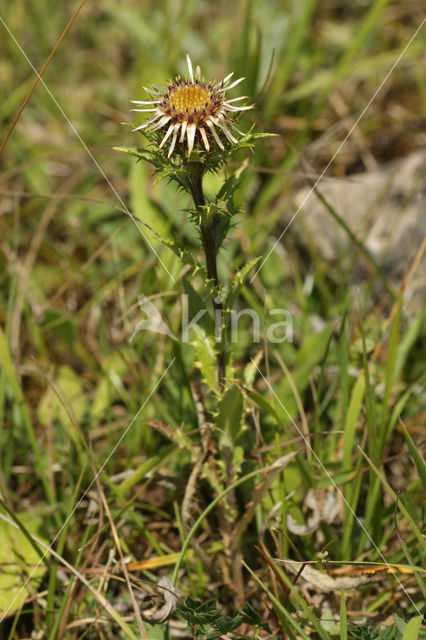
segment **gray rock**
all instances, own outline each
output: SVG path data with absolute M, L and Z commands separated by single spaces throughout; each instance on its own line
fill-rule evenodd
M 357 237 L 363 243 L 394 285 L 398 286 L 407 274 L 425 237 L 426 225 L 426 151 L 422 150 L 401 160 L 395 161 L 377 170 L 355 175 L 345 179 L 323 179 L 318 186 L 320 192 Z M 292 230 L 301 242 L 316 247 L 326 260 L 333 261 L 345 254 L 352 255 L 351 247 L 356 252 L 347 234 L 332 217 L 322 202 L 306 187 L 295 194 L 295 210 L 301 208 L 292 225 Z M 405 300 L 415 298 L 420 303 L 426 279 L 426 252 L 405 294 Z

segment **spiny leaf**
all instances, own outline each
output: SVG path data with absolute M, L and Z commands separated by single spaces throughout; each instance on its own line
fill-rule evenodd
M 226 307 L 232 307 L 233 304 L 240 290 L 244 284 L 249 274 L 254 267 L 259 261 L 262 257 L 256 257 L 243 266 L 234 276 L 231 282 L 226 300 Z
M 213 393 L 218 393 L 217 364 L 217 356 L 212 339 L 202 328 L 197 325 L 194 328 L 195 334 L 194 338 L 190 343 L 194 348 L 197 360 L 194 364 L 199 370 L 203 377 L 203 381 Z

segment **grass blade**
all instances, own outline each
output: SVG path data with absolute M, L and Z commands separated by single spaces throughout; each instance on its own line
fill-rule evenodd
M 404 424 L 400 418 L 399 422 L 404 436 L 406 440 L 414 461 L 420 478 L 423 486 L 426 490 L 426 466 L 423 459 Z

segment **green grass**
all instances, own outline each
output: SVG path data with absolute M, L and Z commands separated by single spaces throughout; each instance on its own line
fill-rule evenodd
M 109 185 L 42 85 L 37 87 L 0 157 L 0 498 L 0 564 L 0 618 L 30 574 L 37 554 L 52 541 L 55 555 L 47 554 L 34 578 L 0 624 L 0 640 L 36 637 L 55 639 L 143 637 L 117 547 L 133 561 L 147 563 L 128 574 L 136 600 L 165 574 L 178 586 L 181 607 L 167 624 L 144 624 L 149 638 L 177 637 L 176 630 L 192 620 L 188 637 L 198 637 L 190 606 L 215 600 L 222 619 L 206 604 L 198 608 L 219 630 L 233 618 L 242 622 L 234 638 L 422 638 L 425 632 L 417 620 L 425 605 L 424 495 L 424 309 L 400 294 L 401 283 L 366 248 L 364 230 L 353 228 L 350 212 L 323 201 L 329 216 L 346 234 L 349 248 L 327 261 L 309 233 L 309 201 L 298 215 L 308 230 L 302 242 L 292 226 L 280 237 L 296 210 L 294 193 L 320 175 L 423 18 L 421 2 L 326 3 L 264 2 L 107 2 L 85 5 L 42 77 L 114 188 Z M 220 79 L 230 71 L 246 76 L 242 91 L 257 103 L 240 125 L 280 134 L 257 144 L 246 171 L 236 197 L 244 210 L 220 254 L 220 278 L 227 283 L 249 260 L 262 257 L 233 296 L 236 308 L 252 307 L 261 317 L 261 342 L 253 345 L 249 322 L 231 350 L 237 386 L 217 404 L 202 377 L 214 388 L 215 371 L 205 342 L 186 345 L 159 334 L 142 331 L 129 341 L 139 319 L 138 295 L 143 293 L 156 305 L 174 333 L 180 336 L 180 294 L 186 290 L 194 309 L 202 297 L 202 278 L 191 274 L 147 227 L 139 227 L 125 215 L 124 206 L 160 235 L 173 237 L 202 259 L 196 230 L 186 219 L 191 200 L 165 182 L 156 183 L 149 166 L 113 151 L 112 147 L 142 145 L 142 139 L 120 124 L 132 120 L 129 101 L 144 96 L 143 87 L 183 72 L 186 51 L 207 77 Z M 325 179 L 347 177 L 366 170 L 370 155 L 379 166 L 421 149 L 425 138 L 424 28 L 416 37 L 357 127 L 327 170 Z M 41 68 L 77 6 L 45 0 L 34 3 L 6 0 L 0 14 L 37 69 Z M 0 22 L 0 135 L 5 136 L 36 76 Z M 388 564 L 399 569 L 351 589 L 324 591 L 285 570 L 284 558 L 307 562 L 328 577 L 343 566 L 351 579 L 357 566 Z M 336 518 L 298 536 L 286 517 L 305 527 L 313 515 L 305 502 L 311 489 L 338 502 Z M 292 311 L 294 343 L 266 344 L 265 333 L 275 308 Z M 203 422 L 202 395 L 219 449 L 216 469 L 200 458 Z M 243 568 L 244 597 L 257 615 L 246 615 L 233 578 L 229 549 Z M 225 480 L 223 450 L 231 448 L 235 473 L 232 488 Z M 293 451 L 296 455 L 273 477 L 262 471 Z M 193 468 L 195 488 L 187 510 L 181 508 Z M 221 182 L 215 175 L 205 182 L 206 194 L 214 194 Z M 249 281 L 277 239 L 281 238 L 253 282 Z M 415 248 L 402 267 L 405 278 L 416 257 Z M 374 223 L 374 210 L 366 212 L 365 227 Z M 237 524 L 232 532 L 225 530 L 232 516 Z

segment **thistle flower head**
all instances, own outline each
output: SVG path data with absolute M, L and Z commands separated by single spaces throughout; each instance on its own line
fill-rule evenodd
M 238 106 L 234 104 L 248 97 L 246 95 L 228 100 L 225 93 L 240 83 L 244 78 L 231 82 L 232 72 L 219 83 L 211 82 L 206 83 L 201 77 L 201 69 L 197 66 L 194 76 L 191 60 L 187 54 L 189 79 L 182 80 L 179 76 L 175 78 L 174 82 L 170 81 L 165 89 L 157 86 L 145 90 L 154 98 L 149 101 L 131 101 L 143 107 L 132 110 L 140 112 L 153 113 L 152 117 L 143 124 L 135 128 L 134 131 L 144 130 L 148 133 L 163 129 L 165 132 L 159 147 L 169 144 L 168 157 L 170 157 L 175 149 L 177 144 L 183 147 L 187 146 L 189 156 L 197 143 L 202 143 L 206 152 L 210 151 L 213 140 L 221 150 L 225 150 L 224 143 L 236 144 L 237 140 L 231 130 L 237 130 L 230 116 L 235 112 L 251 109 L 252 105 Z

